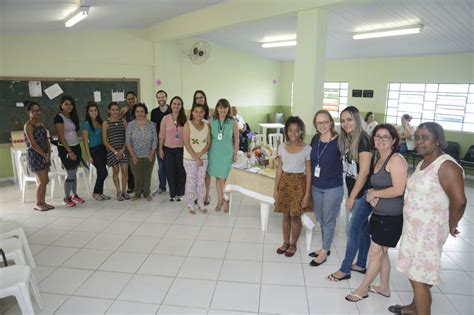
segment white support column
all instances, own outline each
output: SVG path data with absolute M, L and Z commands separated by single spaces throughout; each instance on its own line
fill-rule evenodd
M 305 123 L 308 136 L 313 134 L 314 128 L 312 122 L 313 117 L 316 111 L 322 108 L 324 78 L 326 55 L 327 19 L 327 12 L 323 9 L 317 8 L 299 12 L 297 16 L 297 41 L 296 56 L 294 72 L 294 91 L 293 114 L 302 118 Z

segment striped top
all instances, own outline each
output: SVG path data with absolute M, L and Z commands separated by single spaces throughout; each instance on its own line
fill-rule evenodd
M 123 120 L 119 120 L 113 122 L 108 119 L 107 140 L 108 142 L 114 149 L 119 150 L 123 148 L 125 144 L 126 134 L 126 130 L 125 125 Z

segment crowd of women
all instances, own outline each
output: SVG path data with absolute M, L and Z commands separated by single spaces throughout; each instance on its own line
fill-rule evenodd
M 239 140 L 238 127 L 231 114 L 229 101 L 220 98 L 211 116 L 205 93 L 199 90 L 195 92 L 189 117 L 185 113 L 183 100 L 178 96 L 173 97 L 167 106 L 167 92 L 160 90 L 156 95 L 159 106 L 151 112 L 151 121 L 147 119 L 148 109 L 145 104 L 137 102 L 137 95 L 133 92 L 126 92 L 128 106 L 122 109 L 117 102 L 108 103 L 108 119 L 102 119 L 97 102 L 87 103 L 84 122 L 80 125 L 75 100 L 69 96 L 62 96 L 59 106 L 59 112 L 54 119 L 54 125 L 57 136 L 58 155 L 67 174 L 65 182 L 63 204 L 72 207 L 85 202 L 77 193 L 76 173 L 82 159 L 82 154 L 78 131 L 82 133 L 83 145 L 88 162 L 96 168 L 97 176 L 92 196 L 99 201 L 112 199 L 104 193 L 104 183 L 108 175 L 107 167 L 112 168 L 117 200 L 137 200 L 143 196 L 147 201 L 152 201 L 151 186 L 152 172 L 156 158 L 159 164 L 159 189 L 153 194 L 166 193 L 166 182 L 169 188 L 170 201 L 181 201 L 186 194 L 188 212 L 195 215 L 197 209 L 205 213 L 210 202 L 209 192 L 211 176 L 216 178 L 217 196 L 216 211 L 229 211 L 229 201 L 224 192 L 225 181 L 237 156 Z M 27 159 L 30 170 L 36 173 L 38 178 L 37 201 L 33 209 L 46 212 L 54 207 L 45 203 L 45 193 L 51 156 L 51 149 L 46 130 L 40 118 L 41 108 L 37 102 L 27 102 L 26 106 L 30 119 L 25 125 L 25 138 L 27 146 Z
M 347 301 L 357 302 L 368 297 L 370 292 L 390 298 L 390 262 L 387 249 L 396 247 L 401 238 L 397 268 L 408 277 L 414 291 L 413 303 L 404 306 L 394 305 L 388 309 L 394 313 L 429 314 L 431 305 L 430 287 L 440 283 L 440 258 L 443 245 L 449 234 L 455 237 L 459 233 L 457 227 L 466 206 L 463 171 L 453 158 L 442 152 L 446 145 L 444 130 L 439 124 L 432 122 L 421 123 L 415 131 L 409 128 L 409 115 L 404 116 L 405 123 L 402 133 L 390 124 L 372 124 L 366 116 L 371 135 L 366 132 L 357 107 L 349 106 L 340 113 L 341 131 L 337 134 L 334 119 L 328 111 L 320 110 L 315 114 L 313 122 L 317 132 L 309 145 L 304 143 L 305 125 L 299 117 L 289 117 L 285 125 L 286 142 L 278 147 L 278 164 L 274 188 L 275 212 L 282 213 L 283 244 L 275 251 L 290 258 L 296 253 L 298 240 L 301 230 L 301 216 L 304 212 L 314 210 L 321 229 L 322 247 L 308 255 L 313 258 L 309 264 L 315 268 L 329 259 L 344 192 L 344 180 L 347 188 L 345 207 L 349 214 L 346 227 L 347 241 L 345 253 L 340 268 L 326 278 L 330 281 L 350 280 L 352 271 L 366 275 L 359 287 L 345 297 Z M 156 94 L 159 106 L 151 114 L 151 121 L 147 120 L 148 108 L 142 103 L 137 103 L 134 92 L 126 93 L 129 106 L 123 112 L 115 102 L 108 104 L 108 118 L 103 122 L 96 102 L 87 103 L 85 122 L 80 126 L 74 99 L 68 96 L 61 97 L 59 114 L 53 119 L 58 139 L 58 154 L 67 173 L 64 203 L 71 207 L 84 201 L 77 193 L 76 173 L 82 154 L 77 132 L 81 129 L 87 158 L 98 170 L 93 196 L 97 200 L 111 199 L 103 191 L 108 166 L 113 168 L 113 178 L 118 200 L 144 198 L 152 201 L 150 187 L 155 155 L 159 164 L 159 187 L 156 194 L 165 192 L 167 178 L 171 201 L 180 201 L 185 195 L 189 214 L 196 214 L 197 208 L 205 214 L 209 201 L 210 177 L 216 177 L 217 197 L 216 211 L 229 211 L 229 202 L 224 193 L 225 181 L 237 156 L 239 135 L 237 125 L 230 112 L 230 103 L 225 99 L 220 99 L 211 115 L 204 91 L 195 91 L 189 118 L 185 113 L 183 100 L 178 96 L 173 97 L 168 107 L 166 91 L 160 91 Z M 51 151 L 46 131 L 40 119 L 40 105 L 34 102 L 26 104 L 30 119 L 25 125 L 25 136 L 28 149 L 28 164 L 39 180 L 35 209 L 42 211 L 54 208 L 44 201 Z M 406 160 L 398 151 L 408 138 L 413 139 L 416 150 L 423 158 L 409 178 Z M 127 194 L 128 165 L 134 178 L 133 197 Z M 372 284 L 379 274 L 380 285 Z
M 317 132 L 309 146 L 304 144 L 305 125 L 299 117 L 290 117 L 286 123 L 285 131 L 288 141 L 280 145 L 279 152 L 280 159 L 275 186 L 275 212 L 282 212 L 283 243 L 275 252 L 290 257 L 294 255 L 301 229 L 301 213 L 314 210 L 321 229 L 322 247 L 308 255 L 314 258 L 309 265 L 316 267 L 326 262 L 330 255 L 336 228 L 336 224 L 344 194 L 343 181 L 344 176 L 347 192 L 345 207 L 349 214 L 346 229 L 347 241 L 345 253 L 340 268 L 327 276 L 327 280 L 336 282 L 350 279 L 352 271 L 366 275 L 359 287 L 345 297 L 348 302 L 357 302 L 368 297 L 370 292 L 390 298 L 390 262 L 387 249 L 396 247 L 400 240 L 397 269 L 407 275 L 414 291 L 414 299 L 408 306 L 392 305 L 388 310 L 397 314 L 430 314 L 431 304 L 430 287 L 440 283 L 440 261 L 442 248 L 449 234 L 454 237 L 459 233 L 457 226 L 464 212 L 466 202 L 463 170 L 452 157 L 442 151 L 447 145 L 443 128 L 438 123 L 428 122 L 420 124 L 417 129 L 405 134 L 411 117 L 405 114 L 402 118 L 404 124 L 402 133 L 390 124 L 373 125 L 370 136 L 364 129 L 357 107 L 349 106 L 340 113 L 341 132 L 337 134 L 334 119 L 328 111 L 320 110 L 315 114 L 313 122 Z M 409 178 L 406 160 L 400 153 L 401 140 L 413 136 L 416 150 L 423 158 Z M 379 285 L 372 284 L 379 274 Z

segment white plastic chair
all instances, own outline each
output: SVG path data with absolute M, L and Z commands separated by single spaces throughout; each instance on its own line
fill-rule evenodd
M 283 134 L 278 133 L 268 134 L 269 142 L 269 144 L 273 149 L 276 152 L 277 149 L 279 144 L 283 143 Z
M 62 178 L 66 179 L 67 175 L 67 172 L 63 166 L 61 160 L 59 156 L 57 147 L 56 146 L 52 146 L 51 161 L 51 169 L 56 175 L 60 186 L 63 183 L 61 182 Z M 89 181 L 88 177 L 85 172 L 84 167 L 78 167 L 77 174 L 78 177 L 81 176 L 83 177 L 85 186 L 87 191 L 87 194 L 90 194 Z
M 23 229 L 16 221 L 8 220 L 0 221 L 0 240 L 5 240 L 13 237 L 18 238 L 21 242 L 24 254 L 28 263 L 28 265 L 35 269 L 36 266 L 30 248 L 28 244 L 26 236 Z
M 27 160 L 26 153 L 22 154 L 18 154 L 18 158 L 17 162 L 20 166 L 21 177 L 21 181 L 20 188 L 22 192 L 22 203 L 25 203 L 25 194 L 28 182 L 35 182 L 36 185 L 38 185 L 38 178 L 31 173 L 27 165 Z M 53 172 L 47 174 L 50 180 L 50 190 L 51 198 L 53 198 L 55 186 L 55 180 L 58 175 Z
M 27 265 L 26 259 L 22 249 L 22 245 L 21 241 L 17 238 L 15 237 L 11 237 L 11 238 L 0 240 L 0 247 L 4 252 L 7 259 L 8 260 L 12 260 L 14 261 L 16 265 Z
M 40 293 L 33 276 L 31 267 L 19 265 L 7 266 L 9 267 L 0 268 L 0 298 L 11 296 L 15 296 L 19 306 L 23 314 L 34 314 L 34 310 L 30 294 L 30 287 L 34 298 L 39 308 L 42 309 L 42 305 Z
M 262 145 L 266 144 L 266 142 L 265 135 L 263 134 L 256 134 L 254 137 L 255 144 L 258 145 Z

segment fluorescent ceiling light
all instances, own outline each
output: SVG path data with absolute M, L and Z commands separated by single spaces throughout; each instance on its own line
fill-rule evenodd
M 296 40 L 291 40 L 293 41 L 283 41 L 266 43 L 262 43 L 262 48 L 268 48 L 279 47 L 296 46 L 297 43 Z
M 289 34 L 285 35 L 281 35 L 271 36 L 264 37 L 264 39 L 260 42 L 264 43 L 282 41 L 287 41 L 296 40 L 297 37 L 296 34 Z
M 422 23 L 417 25 L 412 25 L 400 27 L 374 30 L 370 31 L 353 33 L 353 40 L 364 39 L 394 36 L 402 35 L 415 34 L 420 33 L 423 29 Z
M 79 9 L 72 14 L 70 16 L 65 22 L 65 26 L 67 27 L 71 27 L 74 25 L 87 17 L 89 12 L 89 6 L 80 6 Z

